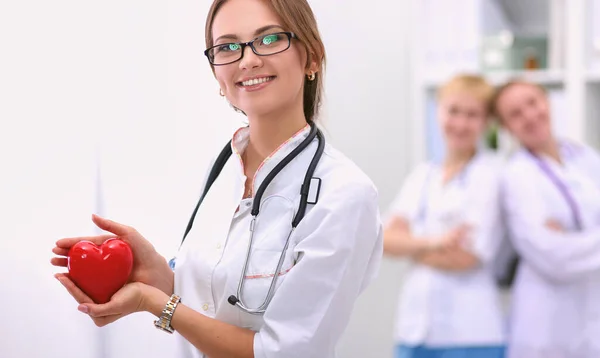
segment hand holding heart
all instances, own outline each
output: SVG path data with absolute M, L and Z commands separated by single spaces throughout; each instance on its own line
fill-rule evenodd
M 129 283 L 124 286 L 113 295 L 108 303 L 102 304 L 97 304 L 71 281 L 66 274 L 57 274 L 56 277 L 67 290 L 76 300 L 79 304 L 78 308 L 80 311 L 89 315 L 98 327 L 104 326 L 132 313 L 148 310 L 145 304 L 146 291 L 153 289 L 156 290 L 150 286 L 137 282 Z
M 76 244 L 82 241 L 89 241 L 99 246 L 109 239 L 117 237 L 129 245 L 133 254 L 133 266 L 130 278 L 130 282 L 140 282 L 158 288 L 167 294 L 171 295 L 173 288 L 173 272 L 169 267 L 167 262 L 155 249 L 152 244 L 133 228 L 95 215 L 93 215 L 92 220 L 100 229 L 113 233 L 109 234 L 87 237 L 78 237 L 62 239 L 56 242 L 56 246 L 51 251 L 58 256 L 51 259 L 51 263 L 56 266 L 67 267 L 68 263 L 67 257 L 70 249 Z
M 68 267 L 68 256 L 72 259 L 70 270 L 78 270 L 76 272 L 57 274 L 56 278 L 66 287 L 68 291 L 80 304 L 79 310 L 89 314 L 98 326 L 103 326 L 131 313 L 144 310 L 143 301 L 146 293 L 160 291 L 167 295 L 171 295 L 173 288 L 173 273 L 165 259 L 157 253 L 152 244 L 133 228 L 94 215 L 92 220 L 100 228 L 113 234 L 84 237 L 66 238 L 58 241 L 52 251 L 58 256 L 51 259 L 51 263 L 56 266 Z M 114 260 L 121 268 L 112 267 L 113 272 L 100 272 L 111 278 L 106 281 L 103 275 L 98 275 L 98 269 L 86 268 L 86 264 L 97 265 L 101 268 L 102 262 Z M 97 276 L 90 281 L 89 274 Z M 133 263 L 129 253 L 129 247 L 133 256 Z M 121 240 L 110 240 L 116 237 Z M 77 286 L 74 281 L 79 283 L 81 287 Z M 103 257 L 99 254 L 103 250 Z M 130 271 L 129 280 L 126 279 Z M 90 296 L 95 298 L 95 303 Z M 111 294 L 118 289 L 117 293 Z

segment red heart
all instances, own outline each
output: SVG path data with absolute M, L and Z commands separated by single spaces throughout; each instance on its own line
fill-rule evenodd
M 81 241 L 70 248 L 68 255 L 68 267 L 69 275 L 72 281 L 96 303 L 107 303 L 114 294 L 127 283 L 133 267 L 133 257 L 131 249 L 128 244 L 121 240 L 116 238 L 107 240 L 99 247 L 94 243 L 87 241 Z

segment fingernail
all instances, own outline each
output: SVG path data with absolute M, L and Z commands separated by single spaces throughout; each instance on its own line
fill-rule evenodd
M 84 305 L 79 305 L 78 308 L 79 311 L 86 314 L 89 312 L 88 307 Z

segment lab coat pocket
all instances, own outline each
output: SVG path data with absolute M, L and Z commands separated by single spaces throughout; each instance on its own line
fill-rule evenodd
M 247 282 L 245 290 L 250 300 L 264 301 L 265 295 L 272 280 L 276 278 L 278 285 L 283 281 L 285 275 L 292 269 L 294 262 L 291 256 L 292 248 L 288 248 L 285 254 L 282 251 L 257 249 L 253 250 L 249 263 L 248 269 L 245 278 Z M 277 270 L 281 259 L 282 262 L 279 270 Z
M 294 265 L 293 252 L 293 248 L 289 247 L 285 254 L 278 250 L 273 250 L 257 249 L 253 250 L 249 262 L 248 269 L 244 278 L 245 282 L 243 292 L 244 304 L 250 308 L 257 308 L 264 304 L 265 301 L 274 295 L 277 289 L 282 283 Z M 254 315 L 243 312 L 241 318 L 243 327 L 255 330 L 259 330 L 262 325 L 262 315 Z M 280 259 L 281 259 L 280 269 L 278 270 Z

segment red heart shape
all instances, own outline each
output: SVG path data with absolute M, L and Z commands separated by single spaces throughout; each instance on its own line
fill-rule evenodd
M 133 267 L 133 255 L 130 246 L 122 240 L 114 238 L 106 241 L 99 247 L 95 244 L 89 241 L 81 241 L 71 247 L 68 254 L 68 267 L 69 275 L 72 281 L 96 303 L 107 303 L 114 294 L 127 283 Z

